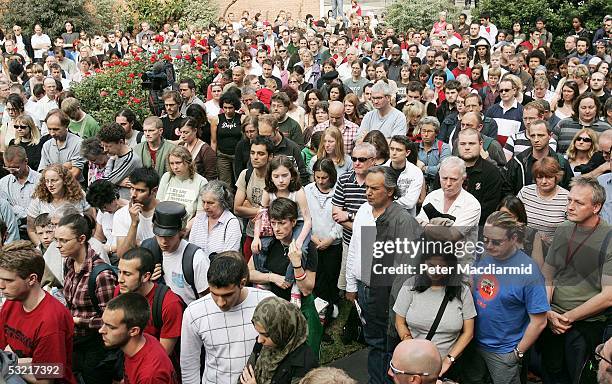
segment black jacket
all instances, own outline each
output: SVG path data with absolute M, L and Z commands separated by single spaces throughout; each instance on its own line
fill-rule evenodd
M 318 360 L 314 355 L 310 347 L 309 347 L 305 341 L 304 343 L 284 358 L 278 366 L 271 381 L 272 384 L 290 384 L 294 378 L 299 378 L 303 377 L 311 370 L 319 366 Z M 262 344 L 256 343 L 253 350 L 257 355 L 258 358 L 262 348 Z
M 520 191 L 523 186 L 532 184 L 535 182 L 532 174 L 532 167 L 536 160 L 533 156 L 533 148 L 529 148 L 515 156 L 507 163 L 506 167 L 505 178 L 511 189 L 511 193 L 515 195 Z M 569 190 L 569 185 L 573 176 L 573 172 L 569 163 L 563 156 L 555 152 L 550 147 L 548 156 L 556 159 L 564 172 L 564 174 L 561 180 L 558 184 L 562 187 Z

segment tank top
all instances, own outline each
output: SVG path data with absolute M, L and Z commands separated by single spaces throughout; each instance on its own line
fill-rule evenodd
M 225 114 L 218 114 L 217 139 L 217 147 L 220 152 L 227 155 L 234 155 L 236 146 L 242 137 L 241 122 L 241 114 L 236 113 L 232 119 L 227 119 Z
M 290 192 L 289 196 L 287 198 L 295 202 L 296 202 L 298 209 L 298 214 L 297 221 L 302 221 L 304 220 L 302 214 L 299 204 L 297 201 L 297 191 L 293 191 L 295 192 Z M 278 198 L 275 193 L 268 192 L 269 198 L 269 202 L 271 203 Z

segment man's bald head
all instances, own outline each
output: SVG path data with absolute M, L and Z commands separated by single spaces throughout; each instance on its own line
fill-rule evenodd
M 335 100 L 337 101 L 333 101 L 329 102 L 328 111 L 330 113 L 332 113 L 332 110 L 335 114 L 342 113 L 343 115 L 344 111 L 344 106 L 343 102 L 339 101 Z
M 342 129 L 344 126 L 344 106 L 343 102 L 339 101 L 330 101 L 328 108 L 328 113 L 330 125 L 339 129 Z
M 612 146 L 612 130 L 606 130 L 599 135 L 598 145 L 603 152 L 609 151 Z
M 461 130 L 470 128 L 479 131 L 482 129 L 482 118 L 480 113 L 472 112 L 467 112 L 461 119 Z
M 394 368 L 403 371 L 423 374 L 428 373 L 421 376 L 422 382 L 427 384 L 436 382 L 442 367 L 442 361 L 438 350 L 433 342 L 425 339 L 411 339 L 402 341 L 395 349 L 392 358 L 391 362 Z M 396 384 L 403 384 L 408 382 L 410 375 L 393 375 L 390 368 L 389 373 Z

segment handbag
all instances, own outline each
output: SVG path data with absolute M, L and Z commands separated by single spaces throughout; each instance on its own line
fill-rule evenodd
M 261 208 L 255 218 L 255 220 L 260 220 L 260 237 L 269 237 L 274 235 L 269 217 L 269 213 L 267 208 Z
M 426 339 L 431 341 L 431 340 L 435 334 L 445 310 L 446 307 L 449 301 L 449 297 L 446 293 L 445 295 L 436 315 L 436 316 L 426 337 Z

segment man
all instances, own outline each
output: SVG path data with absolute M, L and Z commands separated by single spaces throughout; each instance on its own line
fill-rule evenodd
M 70 123 L 68 127 L 70 132 L 84 139 L 95 136 L 100 129 L 100 125 L 98 123 L 93 117 L 82 110 L 80 103 L 75 97 L 68 97 L 61 102 L 61 109 L 70 119 Z
M 574 174 L 568 161 L 562 155 L 555 152 L 550 146 L 550 142 L 552 137 L 552 133 L 547 122 L 543 120 L 536 120 L 531 123 L 528 131 L 528 135 L 531 146 L 515 156 L 508 162 L 505 177 L 513 194 L 517 194 L 524 186 L 535 183 L 532 172 L 532 167 L 536 161 L 548 156 L 557 160 L 564 174 L 559 183 L 561 187 L 568 189 L 571 180 Z
M 353 232 L 353 223 L 355 219 L 355 215 L 358 210 L 366 201 L 366 196 L 365 179 L 367 171 L 372 165 L 376 155 L 376 149 L 371 143 L 358 143 L 352 150 L 353 170 L 340 176 L 337 182 L 332 202 L 332 219 L 343 227 L 343 251 L 340 275 L 339 274 L 338 288 L 342 290 L 346 290 L 346 276 L 345 272 L 349 246 Z
M 470 112 L 474 112 L 480 115 L 482 121 L 483 127 L 481 133 L 484 135 L 497 140 L 498 132 L 498 128 L 497 123 L 493 119 L 489 117 L 485 117 L 482 112 L 483 108 L 483 103 L 481 98 L 476 94 L 471 93 L 466 95 L 464 99 L 464 105 L 465 113 Z
M 338 65 L 336 69 L 339 75 L 338 78 L 344 82 L 351 79 L 352 75 L 352 63 L 356 60 L 361 63 L 358 58 L 359 56 L 359 52 L 357 48 L 352 46 L 346 50 L 346 57 L 342 64 Z
M 525 128 L 518 131 L 515 135 L 508 137 L 508 138 L 504 146 L 504 151 L 507 161 L 509 161 L 515 156 L 531 147 L 531 143 L 529 137 L 529 130 L 532 123 L 537 120 L 546 120 L 546 110 L 542 100 L 536 100 L 525 105 L 523 111 L 523 125 Z M 557 144 L 556 140 L 551 135 L 548 145 L 554 150 L 556 150 Z M 549 127 L 554 126 L 549 123 Z
M 261 115 L 258 117 L 259 133 L 260 136 L 268 137 L 274 143 L 274 155 L 283 155 L 287 156 L 293 160 L 299 172 L 302 185 L 308 185 L 310 176 L 307 169 L 301 154 L 300 146 L 280 132 L 277 118 L 273 115 Z
M 347 54 L 347 49 L 349 46 L 348 36 L 339 36 L 336 42 L 336 47 L 335 54 L 330 57 L 336 62 L 336 67 L 340 66 L 348 61 Z
M 362 205 L 357 212 L 353 226 L 353 233 L 349 246 L 346 267 L 346 297 L 350 302 L 358 301 L 365 321 L 363 328 L 365 341 L 369 348 L 368 359 L 368 367 L 369 383 L 385 383 L 388 366 L 388 351 L 387 335 L 389 312 L 389 306 L 394 304 L 390 299 L 391 281 L 403 277 L 377 272 L 379 266 L 388 267 L 409 262 L 411 255 L 401 254 L 396 251 L 387 253 L 379 259 L 375 259 L 372 253 L 362 244 L 371 244 L 374 239 L 368 240 L 367 227 L 375 227 L 375 242 L 382 243 L 398 239 L 415 240 L 420 236 L 421 229 L 412 215 L 394 201 L 399 194 L 399 189 L 394 182 L 395 178 L 394 172 L 389 167 L 378 166 L 368 169 L 365 180 L 367 203 Z
M 576 45 L 577 37 L 574 35 L 570 35 L 565 38 L 564 45 L 565 52 L 567 57 L 576 53 Z
M 608 224 L 612 224 L 612 174 L 608 172 L 608 173 L 600 175 L 597 179 L 598 183 L 603 187 L 606 193 L 606 198 L 605 202 L 601 211 L 601 216 Z M 612 165 L 612 156 L 610 156 L 610 144 L 608 144 L 606 148 L 608 160 L 608 166 Z M 0 182 L 1 185 L 1 179 Z
M 162 137 L 164 130 L 163 120 L 155 116 L 148 116 L 143 123 L 143 129 L 145 141 L 137 144 L 134 150 L 135 154 L 140 158 L 144 167 L 150 167 L 155 169 L 159 175 L 163 175 L 167 169 L 167 161 L 168 153 L 176 146 Z
M 550 48 L 552 44 L 553 40 L 553 37 L 551 32 L 547 31 L 546 26 L 546 21 L 543 17 L 538 17 L 535 24 L 535 28 L 539 33 L 540 31 L 540 38 L 543 44 L 544 45 Z
M 543 277 L 536 262 L 518 247 L 520 226 L 507 212 L 495 212 L 488 218 L 484 227 L 483 244 L 487 253 L 475 263 L 472 275 L 472 292 L 477 312 L 474 337 L 475 343 L 472 350 L 464 354 L 466 362 L 464 369 L 465 377 L 463 383 L 483 383 L 489 375 L 494 384 L 519 384 L 522 368 L 529 361 L 523 361 L 524 354 L 536 342 L 539 335 L 546 326 L 546 313 L 549 309 Z M 494 267 L 489 274 L 485 269 L 500 265 L 512 268 L 524 268 L 522 272 L 512 273 L 496 272 Z
M 600 358 L 598 367 L 597 378 L 599 384 L 608 384 L 612 383 L 612 338 L 610 338 L 604 343 L 599 345 L 595 351 L 596 357 Z
M 584 37 L 579 37 L 576 41 L 576 51 L 572 54 L 567 57 L 570 58 L 575 57 L 579 59 L 580 64 L 588 65 L 589 60 L 594 56 L 588 53 L 588 50 L 590 43 L 588 39 Z
M 590 77 L 589 83 L 591 90 L 598 98 L 601 106 L 605 105 L 606 100 L 611 96 L 605 88 L 606 80 L 605 81 L 606 76 L 601 72 L 593 72 Z
M 456 79 L 459 75 L 463 74 L 467 75 L 471 80 L 471 68 L 467 65 L 469 64 L 468 55 L 468 51 L 464 48 L 459 48 L 456 53 L 457 67 L 451 71 L 453 75 Z
M 395 349 L 389 365 L 388 374 L 392 379 L 395 384 L 408 384 L 413 383 L 412 378 L 417 376 L 422 384 L 435 384 L 438 380 L 438 376 L 442 367 L 442 363 L 439 352 L 435 344 L 429 340 L 423 339 L 409 339 L 401 342 Z
M 40 24 L 36 24 L 34 27 L 35 34 L 31 36 L 31 45 L 33 49 L 33 58 L 34 62 L 43 62 L 43 57 L 48 51 L 51 47 L 51 41 L 48 35 L 43 33 L 42 28 Z
M 180 113 L 181 104 L 183 101 L 180 93 L 176 91 L 166 91 L 162 96 L 166 113 L 161 116 L 163 127 L 163 136 L 165 139 L 174 141 L 178 140 L 180 135 L 178 131 L 182 126 L 185 117 Z
M 598 216 L 606 199 L 605 189 L 592 178 L 576 177 L 572 182 L 567 205 L 567 221 L 560 225 L 555 232 L 552 244 L 548 251 L 543 268 L 551 309 L 547 312 L 548 327 L 541 337 L 543 366 L 549 376 L 557 382 L 572 382 L 577 381 L 583 366 L 596 346 L 600 343 L 606 324 L 606 317 L 604 313 L 609 307 L 608 301 L 612 293 L 611 230 L 610 225 Z M 570 357 L 565 351 L 571 351 Z
M 19 358 L 19 363 L 60 366 L 61 382 L 76 384 L 77 381 L 72 371 L 72 356 L 74 323 L 70 313 L 64 305 L 41 288 L 41 281 L 45 268 L 45 263 L 39 252 L 31 242 L 19 241 L 4 246 L 0 255 L 0 288 L 6 300 L 0 312 L 0 320 L 3 326 L 0 332 L 0 347 L 3 351 L 8 346 Z M 54 380 L 36 375 L 27 375 L 23 377 L 27 382 L 46 383 L 54 383 Z
M 208 283 L 205 276 L 209 266 L 209 260 L 201 249 L 194 245 L 189 243 L 184 239 L 186 231 L 187 213 L 184 204 L 171 201 L 163 201 L 156 205 L 152 221 L 154 237 L 142 242 L 141 245 L 152 251 L 156 257 L 157 269 L 161 265 L 161 272 L 164 276 L 164 282 L 171 290 L 182 298 L 184 302 L 188 304 L 208 293 Z M 191 261 L 192 265 L 182 265 L 186 262 Z M 186 257 L 189 253 L 191 257 Z
M 483 225 L 487 217 L 496 210 L 503 195 L 504 181 L 501 172 L 497 166 L 491 162 L 486 160 L 483 154 L 488 157 L 488 153 L 483 149 L 483 140 L 480 132 L 476 129 L 467 127 L 463 128 L 463 119 L 462 121 L 462 129 L 459 133 L 457 143 L 458 155 L 465 163 L 467 175 L 467 185 L 465 185 L 465 189 L 480 202 L 481 210 L 479 225 Z M 477 115 L 473 114 L 468 118 L 476 121 Z M 501 156 L 501 147 L 499 151 Z
M 194 80 L 190 78 L 182 78 L 179 84 L 179 90 L 182 98 L 182 102 L 180 110 L 180 114 L 184 116 L 186 114 L 188 107 L 194 104 L 199 105 L 204 109 L 204 103 L 197 95 L 196 90 L 196 86 Z
M 147 35 L 150 37 L 152 36 L 156 33 L 150 29 L 150 24 L 147 22 L 142 22 L 141 25 L 141 30 L 136 36 L 136 41 L 137 45 L 141 46 L 143 36 Z
M 70 59 L 65 57 L 64 48 L 62 47 L 54 47 L 53 50 L 55 58 L 57 63 L 65 73 L 68 78 L 78 71 L 77 67 L 74 61 Z
M 461 85 L 458 81 L 454 80 L 449 80 L 444 85 L 444 90 L 445 100 L 443 100 L 437 110 L 436 114 L 439 121 L 443 122 L 447 117 L 456 118 L 452 120 L 456 120 L 457 113 L 456 103 L 459 93 L 461 89 Z M 441 128 L 441 135 L 446 136 L 447 132 L 442 132 L 445 130 Z M 447 134 L 450 135 L 450 132 Z
M 161 345 L 168 356 L 178 359 L 174 354 L 181 332 L 181 326 L 183 315 L 184 305 L 180 297 L 170 290 L 165 290 L 163 285 L 151 281 L 155 266 L 153 254 L 147 248 L 137 247 L 126 252 L 118 262 L 118 285 L 115 291 L 115 295 L 133 292 L 145 297 L 152 311 L 146 326 L 143 331 L 159 340 Z M 161 312 L 157 314 L 161 320 L 161 324 L 157 324 L 155 309 L 158 304 L 155 299 L 157 295 L 161 301 Z
M 278 129 L 283 135 L 297 144 L 302 148 L 304 145 L 304 139 L 301 127 L 300 127 L 299 123 L 287 115 L 291 102 L 287 94 L 283 92 L 279 92 L 272 96 L 270 107 L 270 112 L 275 116 L 278 121 Z
M 113 219 L 112 234 L 115 236 L 117 244 L 117 254 L 120 258 L 129 250 L 140 245 L 143 240 L 154 237 L 152 219 L 156 207 L 159 202 L 156 198 L 160 177 L 152 168 L 140 168 L 135 170 L 129 175 L 130 189 L 130 203 L 115 212 Z
M 329 120 L 318 124 L 314 127 L 313 132 L 323 131 L 331 126 L 339 129 L 343 137 L 344 149 L 344 153 L 352 153 L 359 128 L 359 126 L 345 118 L 344 111 L 344 104 L 340 101 L 332 101 L 329 103 L 328 112 Z
M 130 199 L 130 186 L 128 176 L 136 169 L 142 167 L 142 161 L 126 143 L 125 135 L 125 131 L 122 126 L 116 123 L 111 123 L 103 127 L 98 134 L 104 153 L 109 156 L 104 174 L 104 178 L 110 181 L 118 187 L 120 197 L 126 199 Z
M 41 152 L 41 158 L 38 169 L 40 171 L 44 170 L 49 164 L 59 163 L 69 170 L 75 178 L 79 181 L 83 179 L 82 172 L 85 162 L 80 153 L 82 138 L 67 131 L 71 119 L 61 110 L 56 109 L 49 112 L 46 118 L 46 124 L 51 138 L 44 143 Z
M 529 39 L 520 43 L 519 46 L 524 47 L 526 47 L 529 53 L 530 53 L 535 50 L 536 50 L 543 45 L 543 41 L 540 39 L 541 35 L 541 32 L 536 29 L 532 29 L 530 32 L 530 35 Z
M 365 64 L 366 64 L 372 61 L 373 62 L 377 64 L 383 62 L 387 62 L 388 60 L 384 57 L 383 53 L 383 49 L 384 43 L 380 40 L 374 40 L 372 43 L 372 52 L 371 56 L 367 56 L 363 59 Z
M 261 65 L 262 69 L 262 73 L 259 77 L 260 84 L 265 85 L 265 81 L 268 79 L 273 79 L 277 86 L 276 90 L 280 90 L 282 88 L 282 84 L 281 80 L 277 77 L 273 75 L 274 63 L 271 58 L 265 58 Z
M 246 74 L 244 68 L 240 66 L 236 66 L 232 68 L 232 81 L 231 85 L 237 87 L 237 88 L 241 88 L 244 83 L 244 81 Z
M 4 164 L 4 168 L 9 171 L 9 174 L 0 179 L 0 192 L 10 205 L 17 221 L 19 226 L 18 231 L 26 230 L 21 234 L 27 237 L 27 226 L 26 222 L 27 218 L 27 210 L 30 204 L 34 190 L 38 184 L 40 174 L 29 167 L 26 151 L 20 146 L 14 145 L 8 147 L 3 154 Z M 4 223 L 9 225 L 13 221 L 9 221 Z M 19 238 L 13 238 L 9 241 L 17 240 Z M 14 229 L 9 232 L 13 233 Z
M 433 69 L 439 70 L 443 71 L 446 75 L 446 81 L 455 80 L 455 76 L 448 67 L 449 55 L 443 51 L 439 51 L 434 54 Z M 429 79 L 427 83 L 429 87 L 433 88 L 433 84 L 432 82 L 433 78 L 433 74 Z
M 249 275 L 247 264 L 242 256 L 238 252 L 229 251 L 218 254 L 211 263 L 207 276 L 210 287 L 210 294 L 190 304 L 184 312 L 181 334 L 181 364 L 183 384 L 232 384 L 237 383 L 251 353 L 258 335 L 251 320 L 256 307 L 263 299 L 273 296 L 271 292 L 247 286 Z M 200 366 L 203 347 L 206 359 L 202 376 Z M 228 335 L 232 335 L 229 343 Z M 216 356 L 223 356 L 222 360 Z
M 391 104 L 391 97 L 395 97 L 392 89 L 390 85 L 383 81 L 378 80 L 371 89 L 372 94 L 371 98 L 375 110 L 368 112 L 363 119 L 357 137 L 357 141 L 362 141 L 366 134 L 372 130 L 379 130 L 388 140 L 395 135 L 405 135 L 407 131 L 406 119 L 403 113 L 394 108 Z
M 71 85 L 70 80 L 64 77 L 64 74 L 61 68 L 57 62 L 53 62 L 53 63 L 49 65 L 49 70 L 48 72 L 50 77 L 56 81 L 58 90 L 62 91 L 63 90 L 69 90 Z M 48 56 L 53 58 L 54 61 L 56 59 L 52 56 Z M 59 88 L 61 84 L 61 89 Z
M 503 150 L 497 140 L 483 134 L 483 123 L 481 115 L 476 112 L 466 112 L 463 117 L 460 124 L 460 130 L 457 132 L 456 137 L 453 141 L 452 155 L 459 155 L 458 144 L 458 137 L 462 130 L 471 129 L 476 131 L 481 135 L 482 143 L 480 154 L 483 160 L 486 160 L 500 168 L 502 168 L 506 165 L 506 161 Z
M 599 135 L 598 143 L 599 151 L 595 152 L 587 164 L 583 167 L 583 171 L 582 175 L 586 177 L 592 177 L 596 178 L 603 174 L 609 173 L 611 169 L 609 161 L 610 155 L 610 150 L 612 147 L 612 130 L 606 130 Z
M 523 106 L 517 101 L 516 97 L 521 90 L 516 87 L 515 83 L 506 76 L 500 83 L 499 89 L 501 100 L 498 104 L 494 104 L 485 112 L 485 116 L 495 120 L 498 127 L 498 134 L 497 139 L 500 144 L 504 146 L 508 138 L 520 131 L 523 115 Z
M 511 74 L 517 76 L 522 81 L 523 88 L 522 92 L 528 92 L 533 90 L 533 79 L 531 75 L 523 69 L 523 58 L 519 52 L 510 56 L 508 60 L 508 69 Z M 504 76 L 504 81 L 506 78 Z M 501 89 L 501 83 L 500 86 Z
M 41 107 L 41 115 L 44 119 L 48 114 L 51 110 L 59 108 L 57 103 L 55 99 L 57 95 L 57 85 L 56 81 L 52 78 L 46 77 L 43 82 L 43 88 L 46 94 L 37 102 Z
M 160 342 L 154 337 L 144 332 L 150 317 L 151 312 L 147 299 L 140 294 L 128 291 L 109 301 L 102 316 L 103 325 L 99 330 L 106 348 L 119 348 L 124 354 L 124 382 L 129 383 L 147 383 L 160 382 L 172 384 L 178 384 L 178 377 L 170 360 Z
M 17 52 L 27 59 L 28 63 L 34 56 L 34 52 L 31 43 L 31 38 L 28 36 L 23 34 L 21 26 L 17 25 L 13 25 L 13 30 L 12 28 L 15 41 Z
M 491 47 L 495 45 L 498 32 L 497 27 L 492 23 L 490 21 L 491 16 L 489 12 L 481 12 L 480 17 L 480 26 L 479 35 L 487 39 Z
M 399 81 L 401 68 L 406 63 L 402 59 L 401 54 L 402 56 L 400 45 L 395 45 L 390 49 L 391 57 L 389 61 L 387 78 L 396 82 Z

